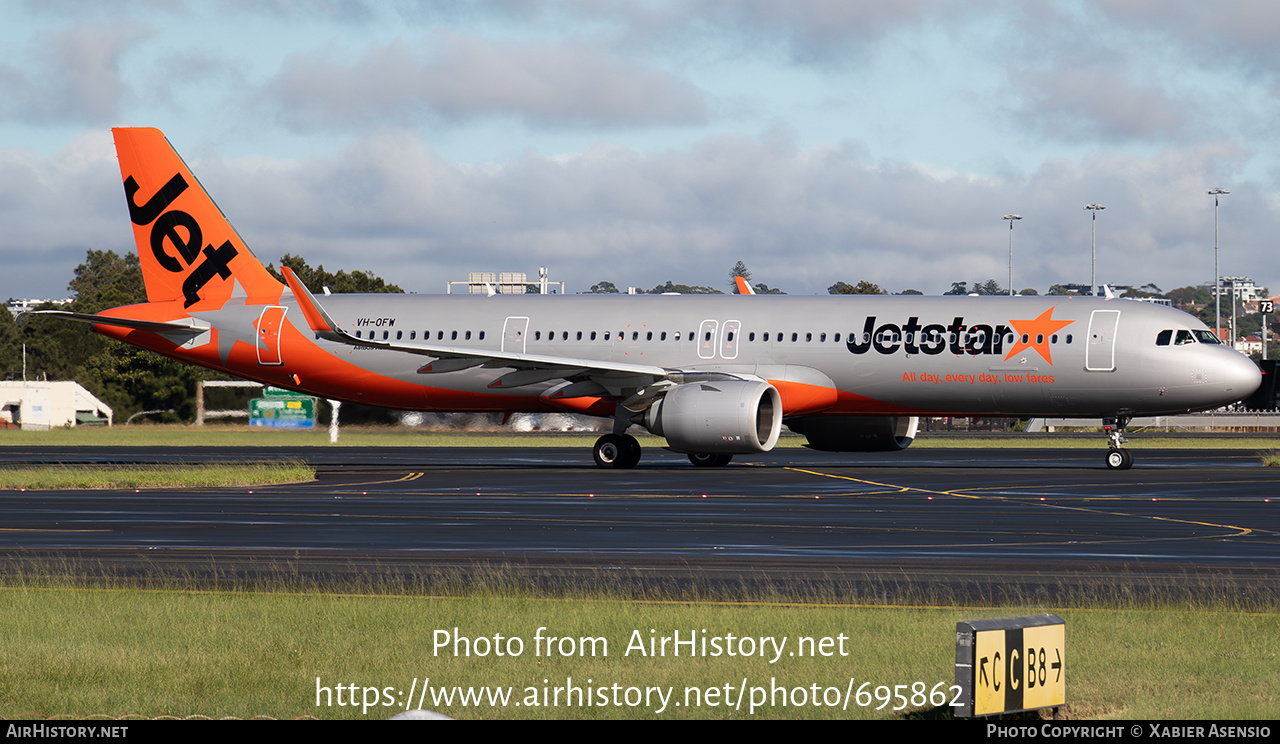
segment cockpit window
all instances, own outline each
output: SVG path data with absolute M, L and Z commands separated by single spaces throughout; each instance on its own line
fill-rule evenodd
M 1171 342 L 1173 333 L 1172 329 L 1167 329 L 1161 331 L 1158 335 L 1156 341 L 1156 346 L 1168 346 Z
M 1196 337 L 1201 343 L 1210 344 L 1220 344 L 1221 342 L 1211 331 L 1205 330 L 1196 330 L 1194 333 Z
M 1179 329 L 1176 336 L 1175 345 L 1182 345 L 1195 343 L 1195 339 L 1191 331 L 1184 329 Z

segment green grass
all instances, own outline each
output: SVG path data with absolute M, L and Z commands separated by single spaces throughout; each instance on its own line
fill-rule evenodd
M 29 585 L 0 590 L 0 717 L 180 716 L 387 718 L 399 709 L 415 680 L 448 687 L 510 687 L 521 706 L 426 704 L 456 718 L 715 718 L 884 719 L 946 715 L 926 702 L 897 712 L 866 707 L 764 706 L 752 714 L 723 704 L 726 683 L 732 700 L 745 677 L 748 687 L 834 688 L 908 685 L 946 689 L 954 682 L 954 633 L 956 621 L 1055 612 L 1067 622 L 1067 719 L 1273 719 L 1280 705 L 1280 615 L 1190 606 L 1095 610 L 1043 607 L 989 609 L 628 601 L 478 592 L 459 597 L 379 596 L 281 592 L 209 593 L 170 590 L 104 589 Z M 571 679 L 574 685 L 673 688 L 682 703 L 685 687 L 721 691 L 720 706 L 618 706 L 533 706 L 530 699 Z M 633 636 L 647 641 L 651 629 L 668 636 L 675 630 L 721 636 L 787 638 L 784 654 L 776 663 L 758 656 L 654 657 L 625 652 Z M 455 628 L 459 637 L 521 638 L 522 655 L 454 655 Z M 568 655 L 569 645 L 535 654 L 534 639 L 541 626 L 543 636 L 606 638 L 609 654 Z M 323 693 L 317 707 L 317 677 L 320 687 L 355 686 L 357 701 L 369 695 L 375 704 L 366 712 Z M 833 656 L 802 658 L 789 656 L 801 637 L 831 638 Z M 841 634 L 847 657 L 838 654 Z
M 315 468 L 297 460 L 283 460 L 274 462 L 254 462 L 239 464 L 196 463 L 192 464 L 39 466 L 0 467 L 0 490 L 54 489 L 197 488 L 234 487 L 303 482 L 315 479 Z
M 1272 451 L 1260 453 L 1263 461 L 1263 465 L 1269 467 L 1280 467 L 1280 450 L 1272 450 Z

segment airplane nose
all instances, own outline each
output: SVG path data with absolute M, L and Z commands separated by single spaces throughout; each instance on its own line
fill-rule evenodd
M 1253 394 L 1261 386 L 1261 371 L 1258 365 L 1249 358 L 1237 353 L 1232 353 L 1231 358 L 1224 363 L 1220 371 L 1223 379 L 1224 392 L 1231 394 L 1235 400 L 1241 400 Z

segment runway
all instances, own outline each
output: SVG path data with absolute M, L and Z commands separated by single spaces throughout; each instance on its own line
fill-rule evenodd
M 579 448 L 334 448 L 159 449 L 153 448 L 1 448 L 0 463 L 37 462 L 90 463 L 301 458 L 318 466 L 317 482 L 231 491 L 6 492 L 0 500 L 0 550 L 11 560 L 73 559 L 135 573 L 168 566 L 197 572 L 214 563 L 235 576 L 280 570 L 320 576 L 375 570 L 417 575 L 501 565 L 588 581 L 603 575 L 661 581 L 783 585 L 801 579 L 864 591 L 909 585 L 950 594 L 1092 592 L 1115 586 L 1226 587 L 1233 591 L 1280 593 L 1280 497 L 1280 468 L 1263 468 L 1255 453 L 1226 450 L 1139 450 L 1132 471 L 1106 471 L 1099 449 L 914 449 L 899 453 L 842 455 L 793 450 L 737 459 L 726 469 L 693 468 L 684 457 L 651 448 L 634 471 L 600 471 Z

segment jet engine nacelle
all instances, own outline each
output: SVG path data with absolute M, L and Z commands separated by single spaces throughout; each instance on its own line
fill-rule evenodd
M 647 410 L 644 422 L 650 432 L 666 438 L 672 449 L 686 453 L 703 454 L 745 454 L 767 452 L 774 447 L 779 437 L 782 418 L 782 403 L 779 391 L 767 382 L 757 381 L 730 380 L 685 384 L 673 388 Z
M 793 431 L 806 437 L 811 448 L 823 451 L 840 452 L 861 452 L 898 451 L 906 448 L 913 442 L 918 426 L 918 417 L 816 416 L 789 420 L 786 425 Z

